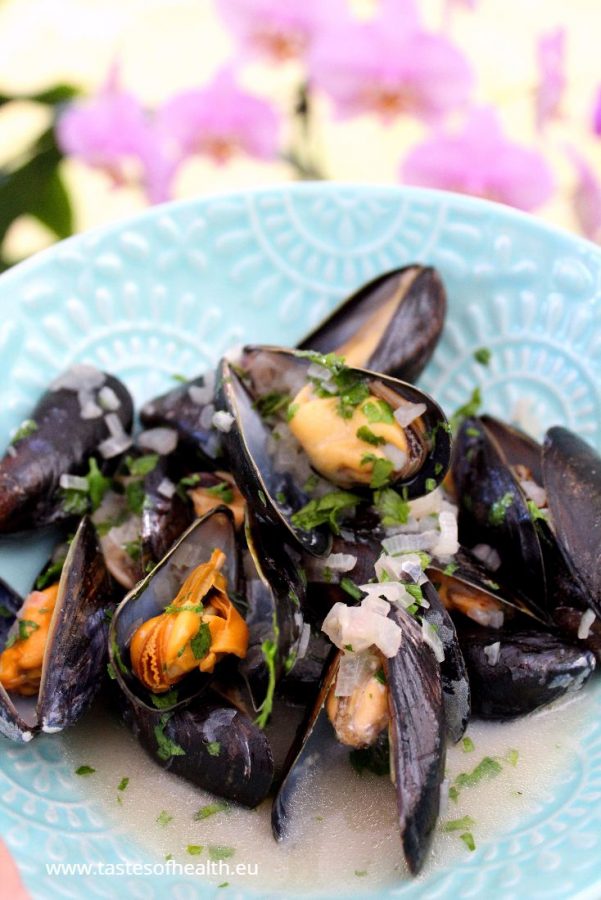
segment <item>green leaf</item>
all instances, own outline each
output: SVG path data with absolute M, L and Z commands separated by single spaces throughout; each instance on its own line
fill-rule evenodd
M 117 790 L 121 792 L 125 791 L 127 788 L 130 780 L 129 777 L 125 777 L 123 778 L 122 778 L 118 786 Z
M 201 821 L 214 815 L 229 809 L 228 803 L 222 802 L 216 802 L 204 806 L 200 808 L 194 817 L 194 821 Z
M 362 590 L 347 576 L 341 577 L 340 587 L 355 600 L 360 600 L 364 596 Z
M 361 501 L 357 495 L 344 491 L 333 491 L 321 497 L 312 500 L 291 516 L 292 524 L 304 531 L 308 531 L 323 524 L 328 524 L 335 534 L 339 534 L 339 517 L 344 510 L 352 509 Z
M 88 765 L 82 765 L 75 770 L 75 774 L 79 776 L 90 776 L 96 772 L 95 768 Z
M 474 819 L 468 815 L 461 818 L 449 821 L 444 824 L 443 829 L 446 832 L 462 831 L 468 829 L 473 828 L 476 823 Z
M 158 816 L 156 821 L 159 825 L 164 826 L 168 825 L 173 820 L 173 816 L 168 813 L 167 811 L 163 810 Z
M 226 482 L 220 482 L 219 484 L 206 488 L 206 492 L 222 501 L 225 504 L 233 503 L 234 497 L 232 486 Z
M 489 511 L 488 519 L 490 524 L 493 526 L 498 526 L 502 524 L 505 519 L 506 513 L 513 503 L 515 498 L 513 493 L 510 491 L 504 494 L 501 498 L 493 503 Z
M 209 626 L 206 622 L 201 622 L 198 632 L 195 637 L 191 639 L 190 644 L 194 658 L 197 660 L 201 660 L 206 657 L 210 649 L 212 641 L 211 632 Z
M 289 394 L 275 391 L 272 391 L 262 396 L 256 401 L 255 406 L 262 417 L 269 417 L 275 415 L 289 406 L 291 398 Z
M 475 748 L 474 742 L 469 736 L 465 736 L 462 740 L 462 746 L 463 752 L 468 753 L 474 752 Z
M 370 483 L 370 487 L 373 489 L 378 489 L 387 485 L 394 468 L 394 464 L 390 460 L 383 458 L 379 458 L 374 461 Z
M 24 438 L 29 436 L 38 430 L 38 424 L 32 419 L 26 419 L 21 424 L 13 436 L 11 442 L 13 445 Z
M 206 747 L 207 751 L 211 756 L 216 757 L 220 756 L 221 750 L 221 743 L 218 741 L 214 741 L 207 743 Z
M 505 756 L 505 760 L 514 767 L 516 766 L 519 758 L 519 753 L 516 749 L 511 748 L 507 752 Z
M 161 717 L 159 724 L 154 727 L 154 733 L 157 744 L 157 754 L 159 758 L 165 761 L 175 756 L 185 756 L 186 754 L 183 748 L 170 739 L 165 733 L 165 729 L 169 720 L 169 715 L 165 715 Z
M 467 403 L 459 407 L 453 414 L 450 419 L 450 424 L 451 430 L 455 433 L 458 429 L 464 419 L 476 416 L 478 413 L 482 404 L 482 399 L 479 387 L 475 387 Z
M 470 832 L 466 832 L 462 834 L 461 833 L 460 838 L 472 853 L 476 848 L 475 841 L 472 834 Z
M 47 569 L 40 574 L 36 580 L 35 587 L 38 590 L 43 590 L 47 585 L 56 581 L 61 575 L 65 560 L 66 557 L 62 557 L 49 565 Z
M 171 707 L 177 703 L 178 695 L 177 688 L 167 693 L 161 694 L 151 694 L 150 697 L 152 704 L 158 709 L 163 709 Z
M 127 484 L 125 491 L 128 508 L 133 513 L 137 515 L 141 514 L 144 506 L 145 496 L 144 486 L 142 481 L 132 481 Z
M 371 424 L 381 422 L 387 424 L 394 424 L 395 421 L 392 408 L 385 400 L 371 400 L 363 404 L 362 411 Z
M 386 443 L 385 438 L 377 435 L 367 426 L 362 426 L 357 429 L 356 436 L 361 440 L 371 445 L 376 446 L 382 445 Z
M 153 453 L 136 458 L 129 456 L 126 459 L 126 464 L 131 475 L 137 477 L 143 477 L 154 470 L 159 460 L 159 454 L 151 454 Z
M 482 365 L 488 366 L 492 355 L 490 348 L 482 347 L 473 352 L 473 356 L 476 361 Z
M 210 859 L 214 861 L 224 860 L 232 857 L 235 853 L 235 849 L 231 847 L 225 846 L 211 846 L 208 851 Z
M 404 500 L 398 492 L 391 488 L 385 488 L 379 490 L 374 493 L 374 505 L 384 526 L 392 526 L 400 524 L 406 524 L 410 513 L 410 507 L 408 502 Z
M 187 852 L 189 855 L 196 856 L 200 855 L 204 849 L 202 845 L 187 845 Z

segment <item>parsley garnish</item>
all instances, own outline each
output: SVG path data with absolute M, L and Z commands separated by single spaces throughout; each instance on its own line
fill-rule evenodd
M 290 394 L 273 391 L 262 396 L 256 401 L 255 406 L 261 416 L 266 418 L 274 415 L 290 405 Z
M 145 492 L 143 482 L 140 480 L 130 482 L 126 485 L 125 492 L 128 507 L 131 512 L 136 515 L 140 515 L 143 509 L 145 500 Z
M 127 788 L 130 780 L 129 777 L 125 777 L 123 778 L 122 778 L 118 786 L 117 790 L 121 792 L 125 791 Z
M 17 624 L 18 631 L 11 636 L 6 642 L 5 649 L 9 648 L 18 642 L 27 640 L 33 632 L 37 631 L 40 627 L 39 624 L 33 621 L 24 619 L 17 619 L 18 626 Z
M 216 757 L 220 756 L 221 750 L 221 743 L 218 741 L 214 741 L 207 743 L 206 747 L 207 751 L 211 756 Z
M 363 597 L 363 593 L 357 585 L 349 578 L 349 577 L 345 576 L 341 578 L 340 587 L 354 599 L 359 600 Z
M 95 768 L 88 765 L 82 765 L 75 770 L 75 774 L 79 776 L 88 776 L 93 774 L 96 772 Z
M 200 855 L 204 849 L 202 845 L 187 845 L 187 852 L 189 855 L 196 856 Z
M 460 773 L 456 778 L 453 786 L 455 789 L 452 799 L 456 799 L 461 788 L 474 786 L 484 779 L 496 777 L 502 770 L 502 766 L 497 759 L 488 756 L 483 758 L 479 764 L 471 772 L 465 773 Z M 448 794 L 451 796 L 451 789 Z
M 161 694 L 151 694 L 150 697 L 152 704 L 158 709 L 165 709 L 177 704 L 178 694 L 177 688 L 167 693 Z
M 29 436 L 38 430 L 38 425 L 33 419 L 25 419 L 13 436 L 11 442 L 13 445 L 17 442 Z
M 377 457 L 374 453 L 364 454 L 361 460 L 361 465 L 373 463 L 370 485 L 371 489 L 378 489 L 383 487 L 388 484 L 395 465 L 389 460 L 383 457 Z
M 173 820 L 173 816 L 168 813 L 167 811 L 163 810 L 159 815 L 156 820 L 159 825 L 164 826 L 168 825 Z
M 166 761 L 175 756 L 185 756 L 186 754 L 183 748 L 170 739 L 165 733 L 165 729 L 168 723 L 170 716 L 166 714 L 160 717 L 159 724 L 154 727 L 154 733 L 157 744 L 157 754 L 161 760 Z
M 268 684 L 265 696 L 258 710 L 259 714 L 256 719 L 255 724 L 264 729 L 272 713 L 274 695 L 276 683 L 276 665 L 277 649 L 279 637 L 279 627 L 277 621 L 275 611 L 272 619 L 273 639 L 267 639 L 262 642 L 261 649 L 268 673 Z
M 226 810 L 229 808 L 227 803 L 221 802 L 217 802 L 201 807 L 194 816 L 194 821 L 201 821 L 211 816 Z
M 225 846 L 211 846 L 208 851 L 210 859 L 214 861 L 224 860 L 232 857 L 235 853 L 235 849 L 231 847 Z
M 142 554 L 142 543 L 141 538 L 137 538 L 136 540 L 130 541 L 122 545 L 124 550 L 129 557 L 134 561 L 139 560 Z
M 363 425 L 357 429 L 356 436 L 361 440 L 371 445 L 376 446 L 382 445 L 386 443 L 385 438 L 377 435 L 367 426 Z
M 433 478 L 428 478 L 425 482 L 425 488 L 427 492 L 431 492 L 436 489 L 437 484 L 435 479 Z
M 184 375 L 177 373 L 173 373 L 170 377 L 175 381 L 184 384 L 186 384 L 188 380 Z
M 384 526 L 390 526 L 407 523 L 410 512 L 410 508 L 409 503 L 402 498 L 393 488 L 385 488 L 375 492 L 374 497 L 374 505 Z
M 286 418 L 287 422 L 290 422 L 294 417 L 298 411 L 300 405 L 296 403 L 292 403 L 287 407 Z
M 489 523 L 493 526 L 498 526 L 502 524 L 505 518 L 506 512 L 513 503 L 515 498 L 513 492 L 506 492 L 501 498 L 493 503 L 490 509 L 488 519 Z
M 463 752 L 467 753 L 471 753 L 475 750 L 475 746 L 472 739 L 468 736 L 465 736 L 462 740 L 462 746 Z
M 159 456 L 157 453 L 144 455 L 138 458 L 134 458 L 130 456 L 126 456 L 126 464 L 131 475 L 137 477 L 143 477 L 154 470 L 159 460 Z
M 516 766 L 519 758 L 519 753 L 516 749 L 511 748 L 507 752 L 505 756 L 505 760 L 514 767 Z
M 206 492 L 219 499 L 225 504 L 233 503 L 234 497 L 232 486 L 226 482 L 221 482 L 218 484 L 207 488 Z
M 462 831 L 471 828 L 476 824 L 474 819 L 468 815 L 467 815 L 459 819 L 451 820 L 445 823 L 443 830 L 446 832 Z
M 473 836 L 470 832 L 466 832 L 460 835 L 460 839 L 463 841 L 466 846 L 470 851 L 474 851 L 476 846 Z
M 547 509 L 540 509 L 533 500 L 527 500 L 528 511 L 529 511 L 531 520 L 535 522 L 540 519 L 540 520 L 547 521 Z
M 381 668 L 375 672 L 374 677 L 380 684 L 385 685 L 387 684 L 387 682 L 385 674 L 383 668 Z
M 291 516 L 291 523 L 301 530 L 308 531 L 322 524 L 328 524 L 335 535 L 340 533 L 339 516 L 345 509 L 352 509 L 361 501 L 357 495 L 343 491 L 333 491 L 321 497 L 312 500 Z
M 488 366 L 491 358 L 491 349 L 484 347 L 474 350 L 473 356 L 476 361 L 482 365 Z
M 378 399 L 374 400 L 370 400 L 362 405 L 362 411 L 371 424 L 381 422 L 387 424 L 394 424 L 395 421 L 392 408 L 386 401 Z
M 209 626 L 205 621 L 200 624 L 199 630 L 195 637 L 191 639 L 190 644 L 194 658 L 197 660 L 201 660 L 205 658 L 210 649 L 212 641 L 211 632 Z
M 331 353 L 325 355 L 312 351 L 297 351 L 296 355 L 306 358 L 328 370 L 330 377 L 330 383 L 335 390 L 328 390 L 320 378 L 309 378 L 314 387 L 315 393 L 321 397 L 338 396 L 337 413 L 344 418 L 351 418 L 356 407 L 369 397 L 369 388 L 362 376 L 347 367 L 344 358 Z
M 456 432 L 463 420 L 477 415 L 480 409 L 482 402 L 480 387 L 475 387 L 469 401 L 454 412 L 450 419 L 451 431 Z
M 423 594 L 421 586 L 418 584 L 408 583 L 404 585 L 406 590 L 415 601 L 419 605 L 421 605 L 423 600 Z
M 43 572 L 36 578 L 35 586 L 37 590 L 41 590 L 49 584 L 54 582 L 60 576 L 66 557 L 63 557 L 53 563 Z

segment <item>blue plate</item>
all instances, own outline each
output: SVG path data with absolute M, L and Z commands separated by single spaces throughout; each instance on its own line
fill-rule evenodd
M 0 277 L 0 372 L 4 389 L 0 406 L 0 443 L 3 447 L 54 375 L 74 361 L 87 361 L 123 377 L 140 402 L 170 385 L 173 372 L 195 375 L 217 359 L 223 349 L 245 340 L 292 344 L 347 293 L 385 269 L 415 261 L 431 263 L 440 269 L 449 292 L 449 316 L 443 340 L 421 382 L 449 412 L 465 401 L 475 386 L 480 384 L 488 411 L 518 417 L 536 432 L 553 423 L 565 423 L 601 450 L 601 249 L 507 208 L 454 195 L 417 189 L 308 184 L 229 194 L 154 208 L 118 225 L 65 241 Z M 0 744 L 0 829 L 33 895 L 44 898 L 142 896 L 210 897 L 216 889 L 174 877 L 98 878 L 51 878 L 45 872 L 45 862 L 150 861 L 143 851 L 111 828 L 74 780 L 61 754 L 61 740 L 42 736 L 27 747 Z M 553 800 L 498 841 L 483 843 L 464 863 L 398 887 L 389 897 L 567 898 L 601 896 L 601 715 L 590 724 Z M 3 542 L 0 552 L 0 575 L 24 591 L 49 552 L 47 542 Z M 476 364 L 472 352 L 485 345 L 493 352 L 489 367 Z M 601 712 L 601 694 L 596 690 L 595 706 Z

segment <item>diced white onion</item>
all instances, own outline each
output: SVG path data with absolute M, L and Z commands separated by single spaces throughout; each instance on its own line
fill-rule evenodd
M 104 385 L 98 393 L 98 400 L 103 409 L 109 411 L 115 411 L 120 408 L 121 402 L 114 390 L 109 385 Z
M 421 497 L 409 502 L 411 516 L 418 520 L 430 515 L 436 515 L 441 511 L 443 496 L 441 488 L 436 488 L 435 490 Z
M 98 446 L 98 450 L 104 459 L 110 459 L 126 451 L 132 445 L 133 441 L 131 437 L 127 435 L 120 438 L 110 437 L 101 442 Z
M 191 400 L 196 404 L 200 406 L 210 403 L 213 399 L 214 393 L 213 389 L 205 384 L 202 386 L 194 385 L 190 385 L 188 389 L 188 394 Z
M 336 646 L 342 649 L 346 646 L 352 646 L 354 652 L 359 653 L 373 645 L 379 648 L 383 655 L 390 658 L 397 654 L 403 636 L 400 627 L 393 621 L 377 613 L 362 604 L 354 607 L 348 607 L 342 603 L 335 603 L 323 622 L 322 630 Z
M 175 493 L 176 487 L 170 479 L 164 478 L 160 483 L 157 488 L 157 492 L 166 498 L 171 499 Z
M 498 610 L 477 608 L 470 607 L 466 612 L 467 616 L 482 626 L 500 629 L 504 623 L 504 614 L 502 610 Z
M 595 613 L 588 608 L 582 615 L 579 625 L 577 635 L 579 639 L 587 639 L 589 636 L 591 628 L 596 618 Z
M 375 598 L 384 598 L 389 603 L 401 606 L 406 609 L 415 603 L 415 600 L 400 581 L 391 581 L 378 584 L 369 584 L 361 585 L 360 589 L 366 593 L 368 597 L 363 600 L 363 605 L 368 598 L 372 603 Z
M 414 534 L 397 534 L 387 538 L 382 541 L 382 545 L 385 551 L 391 555 L 399 553 L 404 553 L 408 551 L 421 551 L 433 549 L 441 537 L 437 531 L 427 531 Z
M 309 644 L 311 633 L 311 628 L 308 623 L 304 623 L 301 635 L 298 646 L 297 655 L 297 660 L 304 658 L 306 654 Z
M 87 492 L 89 487 L 87 478 L 66 473 L 64 473 L 60 476 L 59 483 L 60 487 L 68 490 L 70 489 L 80 491 Z
M 474 556 L 478 559 L 491 571 L 495 571 L 501 566 L 501 559 L 497 551 L 489 545 L 485 544 L 478 544 L 471 549 Z
M 319 364 L 314 362 L 307 368 L 307 378 L 318 380 L 321 382 L 330 382 L 332 379 L 332 374 L 329 369 Z
M 362 607 L 378 615 L 387 616 L 390 610 L 390 604 L 380 596 L 368 596 L 362 600 Z
M 137 439 L 138 446 L 146 450 L 149 450 L 160 455 L 167 455 L 171 453 L 176 449 L 178 442 L 178 434 L 176 430 L 165 427 L 158 427 L 142 431 L 139 435 Z
M 95 402 L 92 392 L 88 390 L 78 390 L 78 400 L 80 407 L 80 415 L 82 419 L 92 419 L 100 417 L 103 413 L 102 407 Z
M 351 696 L 355 689 L 375 672 L 379 666 L 379 659 L 371 652 L 346 652 L 341 656 L 336 681 L 335 696 L 340 697 Z
M 213 426 L 213 417 L 215 413 L 215 409 L 212 403 L 205 406 L 202 410 L 199 417 L 199 423 L 201 427 L 207 430 L 211 429 Z
M 332 553 L 326 558 L 320 561 L 322 568 L 326 568 L 336 572 L 349 572 L 354 568 L 357 562 L 357 557 L 351 554 L 339 553 Z
M 422 403 L 417 403 L 405 402 L 394 411 L 394 417 L 400 426 L 404 428 L 411 424 L 414 420 L 423 415 L 426 411 L 426 405 Z
M 216 411 L 213 416 L 212 421 L 213 426 L 219 431 L 225 433 L 229 432 L 234 422 L 234 416 L 230 413 L 226 411 Z
M 122 438 L 126 433 L 118 414 L 110 412 L 105 417 L 105 422 L 111 436 L 115 438 Z
M 500 654 L 500 642 L 496 642 L 492 644 L 483 648 L 483 651 L 488 661 L 489 665 L 494 666 L 498 663 L 499 658 Z
M 438 662 L 440 663 L 444 661 L 445 656 L 443 644 L 435 628 L 423 618 L 422 623 L 422 637 L 425 643 L 429 645 L 433 651 Z
M 439 514 L 440 535 L 438 540 L 432 549 L 435 556 L 442 558 L 454 556 L 459 551 L 458 531 L 457 518 L 455 513 L 445 510 Z
M 395 471 L 401 471 L 407 463 L 407 454 L 392 443 L 387 443 L 382 446 L 382 451 L 387 459 L 393 464 Z
M 546 507 L 547 503 L 547 495 L 545 489 L 532 480 L 528 479 L 520 480 L 520 484 L 528 499 L 533 501 L 538 508 Z
M 74 391 L 87 391 L 89 392 L 102 386 L 106 380 L 105 374 L 93 366 L 86 364 L 74 364 L 58 376 L 51 384 L 51 390 L 56 391 L 62 389 Z

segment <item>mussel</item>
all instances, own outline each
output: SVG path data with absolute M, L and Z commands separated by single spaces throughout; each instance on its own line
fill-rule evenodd
M 4 630 L 11 623 L 0 659 L 0 732 L 12 740 L 28 741 L 40 730 L 51 733 L 59 731 L 75 723 L 89 707 L 100 687 L 106 669 L 108 618 L 114 607 L 114 587 L 106 569 L 93 526 L 88 518 L 84 516 L 71 543 L 59 581 L 28 595 L 14 619 L 3 618 Z M 9 610 L 14 610 L 14 597 L 9 601 L 5 594 L 4 601 Z
M 12 533 L 64 520 L 85 510 L 73 508 L 68 489 L 73 478 L 99 474 L 94 454 L 109 463 L 121 455 L 132 443 L 128 433 L 133 419 L 132 400 L 125 386 L 116 378 L 87 365 L 75 365 L 59 376 L 37 404 L 30 417 L 21 427 L 0 463 L 0 533 Z
M 269 347 L 246 347 L 236 366 L 222 360 L 215 406 L 222 418 L 224 450 L 236 472 L 240 489 L 260 521 L 282 528 L 304 549 L 317 556 L 327 555 L 331 545 L 331 534 L 325 523 L 337 526 L 336 516 L 342 509 L 356 506 L 369 490 L 389 485 L 401 487 L 409 498 L 433 490 L 444 477 L 449 463 L 450 447 L 447 421 L 437 404 L 415 387 L 385 376 L 346 367 L 341 360 Z M 287 412 L 275 432 L 273 419 L 274 395 L 287 398 Z M 321 483 L 320 496 L 312 502 L 307 490 L 307 476 Z
M 431 358 L 443 328 L 446 310 L 446 291 L 435 269 L 419 265 L 409 265 L 383 274 L 361 287 L 341 304 L 319 325 L 302 339 L 298 347 L 302 350 L 314 350 L 322 354 L 335 353 L 344 356 L 348 365 L 386 374 L 412 383 L 417 379 Z

